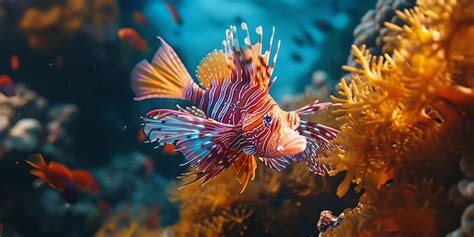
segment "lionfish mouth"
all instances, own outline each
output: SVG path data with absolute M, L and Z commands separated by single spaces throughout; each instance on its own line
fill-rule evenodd
M 299 135 L 294 138 L 290 139 L 289 139 L 284 143 L 283 144 L 278 146 L 277 149 L 278 153 L 280 153 L 280 155 L 287 156 L 295 155 L 302 152 L 306 149 L 306 144 L 307 142 L 305 137 Z

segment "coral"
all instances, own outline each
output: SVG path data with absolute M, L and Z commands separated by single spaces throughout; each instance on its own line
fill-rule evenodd
M 78 114 L 78 108 L 70 104 L 65 104 L 61 105 L 57 104 L 50 106 L 44 98 L 22 85 L 19 85 L 15 87 L 16 95 L 12 97 L 6 97 L 0 94 L 0 116 L 1 120 L 0 133 L 0 158 L 11 152 L 19 151 L 24 152 L 40 151 L 57 159 L 68 159 L 72 158 L 72 145 L 74 141 L 70 131 L 75 123 L 75 119 Z
M 23 30 L 27 35 L 29 47 L 36 49 L 47 49 L 55 47 L 60 43 L 72 37 L 73 35 L 82 30 L 90 33 L 91 36 L 99 40 L 103 40 L 108 37 L 116 35 L 112 31 L 116 30 L 115 22 L 118 17 L 118 4 L 116 0 L 68 0 L 61 4 L 51 4 L 47 9 L 32 7 L 27 9 L 19 24 L 19 28 Z
M 332 230 L 333 229 L 339 225 L 343 221 L 344 217 L 344 213 L 341 213 L 341 215 L 337 217 L 333 215 L 332 211 L 327 210 L 320 212 L 320 217 L 317 223 L 317 228 L 320 233 Z
M 472 236 L 474 233 L 474 223 L 472 220 L 472 216 L 474 216 L 474 204 L 472 203 L 474 200 L 474 182 L 471 180 L 473 176 L 472 175 L 473 166 L 472 161 L 473 161 L 472 156 L 463 156 L 459 163 L 460 168 L 466 179 L 461 180 L 455 187 L 456 192 L 452 198 L 456 200 L 458 205 L 462 206 L 466 206 L 461 218 L 461 227 L 447 235 L 453 237 L 462 236 Z M 471 203 L 468 205 L 464 204 L 467 202 Z
M 147 209 L 142 209 L 139 213 L 141 214 L 134 213 L 130 206 L 126 206 L 125 208 L 108 219 L 104 225 L 95 233 L 94 237 L 144 237 L 163 236 L 167 236 L 167 231 L 163 229 L 159 228 L 159 214 Z M 156 221 L 158 225 L 155 224 Z
M 354 45 L 359 46 L 366 45 L 367 50 L 372 54 L 378 55 L 386 53 L 392 54 L 393 46 L 391 41 L 386 39 L 386 37 L 391 37 L 395 34 L 385 26 L 385 22 L 390 22 L 401 26 L 404 22 L 394 13 L 398 10 L 402 10 L 411 8 L 415 6 L 416 0 L 377 0 L 376 9 L 368 11 L 363 17 L 360 24 L 355 29 L 353 33 L 354 37 Z M 356 66 L 356 60 L 355 56 L 351 51 L 347 64 L 351 66 Z
M 55 5 L 45 10 L 35 8 L 31 8 L 26 11 L 20 23 L 19 27 L 27 33 L 29 46 L 33 48 L 48 48 L 64 39 L 69 37 L 78 30 L 79 30 L 83 23 L 85 15 L 86 0 L 68 0 L 62 5 Z
M 95 37 L 99 42 L 110 39 L 116 39 L 116 32 L 118 27 L 116 21 L 119 15 L 119 6 L 116 0 L 95 0 L 92 4 L 87 24 L 85 28 L 89 32 L 91 36 Z
M 440 222 L 440 220 L 446 220 L 452 214 L 448 208 L 447 201 L 442 198 L 442 190 L 435 190 L 432 181 L 422 180 L 407 184 L 406 182 L 396 182 L 386 186 L 376 191 L 368 191 L 364 193 L 360 199 L 359 206 L 353 209 L 348 209 L 343 212 L 344 218 L 339 227 L 328 230 L 321 235 L 324 236 L 353 236 L 359 234 L 363 236 L 437 236 L 445 226 L 448 221 L 444 222 Z
M 356 191 L 364 190 L 360 208 L 346 211 L 343 223 L 323 236 L 430 236 L 447 233 L 454 224 L 452 216 L 460 211 L 451 203 L 446 191 L 456 180 L 456 175 L 461 172 L 455 165 L 462 155 L 472 154 L 474 134 L 471 128 L 474 116 L 474 105 L 473 48 L 468 46 L 474 34 L 474 3 L 466 0 L 419 0 L 413 9 L 396 12 L 397 17 L 407 23 L 403 27 L 390 22 L 385 22 L 385 27 L 393 32 L 384 37 L 384 44 L 393 47 L 393 55 L 373 56 L 366 47 L 353 45 L 357 66 L 342 67 L 351 73 L 352 79 L 348 84 L 344 79 L 340 83 L 339 97 L 332 97 L 333 101 L 340 104 L 340 108 L 333 111 L 341 125 L 341 132 L 334 142 L 339 147 L 322 160 L 334 168 L 330 176 L 345 171 L 345 177 L 337 189 L 337 196 L 344 196 L 354 182 Z M 470 183 L 460 182 L 461 194 L 470 195 Z M 419 226 L 412 223 L 424 223 Z
M 100 184 L 103 194 L 102 198 L 115 202 L 124 201 L 129 201 L 135 206 L 138 204 L 154 205 L 160 203 L 166 203 L 167 199 L 165 190 L 167 189 L 169 181 L 159 175 L 146 176 L 145 171 L 145 167 L 144 160 L 147 159 L 141 152 L 135 151 L 123 154 L 115 154 L 113 160 L 104 167 L 97 170 L 95 176 Z
M 251 234 L 257 236 L 275 236 L 297 235 L 303 233 L 302 223 L 296 219 L 295 215 L 311 217 L 314 210 L 318 206 L 317 198 L 330 191 L 325 178 L 312 175 L 303 164 L 297 164 L 285 173 L 275 172 L 263 169 L 258 170 L 256 181 L 250 184 L 244 194 L 239 194 L 241 188 L 235 178 L 232 170 L 227 171 L 215 179 L 209 182 L 213 183 L 202 187 L 195 183 L 180 190 L 172 187 L 171 196 L 173 201 L 181 202 L 179 222 L 169 228 L 175 236 L 247 236 Z M 187 183 L 186 179 L 180 183 Z
M 12 143 L 12 147 L 13 147 L 19 150 L 27 151 L 31 151 L 38 146 L 39 141 L 40 133 L 42 129 L 41 124 L 36 119 L 30 118 L 26 118 L 24 119 L 20 119 L 10 130 L 8 135 L 10 136 Z

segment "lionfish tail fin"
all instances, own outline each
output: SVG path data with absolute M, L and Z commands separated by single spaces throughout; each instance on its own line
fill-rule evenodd
M 152 98 L 165 98 L 186 99 L 186 91 L 196 86 L 188 72 L 175 52 L 161 37 L 157 37 L 161 41 L 161 45 L 154 56 L 151 65 L 146 59 L 137 64 L 133 70 L 131 76 L 131 88 L 135 95 L 135 100 L 142 100 Z

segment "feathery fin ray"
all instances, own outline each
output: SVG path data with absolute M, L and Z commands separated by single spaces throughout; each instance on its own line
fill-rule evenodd
M 250 180 L 254 180 L 257 166 L 256 162 L 255 157 L 247 154 L 243 152 L 241 152 L 237 158 L 235 160 L 233 164 L 234 169 L 236 172 L 239 181 L 242 186 L 241 193 L 245 190 Z
M 263 28 L 259 25 L 255 30 L 259 37 L 258 43 L 252 44 L 249 30 L 246 24 L 242 22 L 241 27 L 246 33 L 246 37 L 244 39 L 245 48 L 239 47 L 236 26 L 231 26 L 226 32 L 226 38 L 223 42 L 224 48 L 224 53 L 228 67 L 232 74 L 232 80 L 242 80 L 257 83 L 268 90 L 276 78 L 271 79 L 271 77 L 276 61 L 280 46 L 280 42 L 279 40 L 276 51 L 274 56 L 272 65 L 269 65 L 269 59 L 272 47 L 275 29 L 273 26 L 272 30 L 272 34 L 270 38 L 269 48 L 262 54 Z
M 161 144 L 171 143 L 176 145 L 177 150 L 181 152 L 187 160 L 185 164 L 189 164 L 192 167 L 197 168 L 195 172 L 188 173 L 184 175 L 196 175 L 196 177 L 191 183 L 201 180 L 205 183 L 230 166 L 241 151 L 236 148 L 231 148 L 239 144 L 241 131 L 240 127 L 236 125 L 230 125 L 218 122 L 212 119 L 206 119 L 192 114 L 187 111 L 178 111 L 166 109 L 158 109 L 147 113 L 148 118 L 144 118 L 145 125 L 144 130 L 151 142 L 157 142 Z
M 154 56 L 151 65 L 146 59 L 137 64 L 133 70 L 131 76 L 131 87 L 135 95 L 136 95 L 135 100 L 142 100 L 152 98 L 168 98 L 185 99 L 185 94 L 186 90 L 193 86 L 194 82 L 179 58 L 171 47 L 160 37 L 157 38 L 161 41 L 161 45 Z

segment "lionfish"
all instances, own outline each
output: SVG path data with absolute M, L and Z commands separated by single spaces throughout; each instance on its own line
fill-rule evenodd
M 202 179 L 201 186 L 232 165 L 244 190 L 250 180 L 254 179 L 257 165 L 256 160 L 262 161 L 266 166 L 281 171 L 293 162 L 305 161 L 311 171 L 323 175 L 331 168 L 319 162 L 319 149 L 332 149 L 330 141 L 336 137 L 338 130 L 320 124 L 301 120 L 299 116 L 313 114 L 331 106 L 331 102 L 319 103 L 315 101 L 299 109 L 291 111 L 283 111 L 269 94 L 269 89 L 278 77 L 272 77 L 280 46 L 278 41 L 272 64 L 269 64 L 275 30 L 274 26 L 268 48 L 262 53 L 263 31 L 261 25 L 255 29 L 260 38 L 257 43 L 251 44 L 250 34 L 246 24 L 242 22 L 241 27 L 246 32 L 245 47 L 240 47 L 236 27 L 232 25 L 226 32 L 226 38 L 223 42 L 224 50 L 215 50 L 202 60 L 197 70 L 198 85 L 192 78 L 172 48 L 160 36 L 161 45 L 151 62 L 144 60 L 136 65 L 131 74 L 131 87 L 136 96 L 134 100 L 142 100 L 152 98 L 171 98 L 188 100 L 196 106 L 182 108 L 178 105 L 178 110 L 158 109 L 149 112 L 144 119 L 144 131 L 150 142 L 157 142 L 159 146 L 172 143 L 184 156 L 186 161 L 183 165 L 188 164 L 196 169 L 183 175 L 196 175 L 190 184 Z

